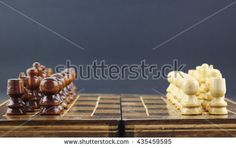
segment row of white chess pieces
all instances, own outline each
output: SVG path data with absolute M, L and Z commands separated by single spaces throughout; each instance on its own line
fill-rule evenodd
M 168 78 L 169 86 L 166 91 L 167 91 L 167 99 L 173 104 L 180 110 L 182 115 L 199 115 L 204 112 L 208 112 L 213 115 L 223 115 L 228 114 L 227 108 L 227 103 L 225 100 L 226 87 L 226 83 L 225 78 L 222 78 L 222 75 L 218 69 L 214 69 L 212 65 L 202 64 L 201 66 L 197 66 L 196 69 L 189 70 L 188 73 L 186 73 L 179 71 L 173 71 L 168 74 Z

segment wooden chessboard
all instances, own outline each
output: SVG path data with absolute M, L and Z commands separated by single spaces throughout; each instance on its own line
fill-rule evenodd
M 61 137 L 59 136 L 68 137 L 109 137 L 113 136 L 144 137 L 168 136 L 173 137 L 207 137 L 211 136 L 216 137 L 220 136 L 227 137 L 236 136 L 236 103 L 228 99 L 227 98 L 229 114 L 224 116 L 215 116 L 204 113 L 203 115 L 195 116 L 182 116 L 178 110 L 169 102 L 163 97 L 156 95 L 148 95 L 126 94 L 122 95 L 114 94 L 80 94 L 77 98 L 63 114 L 59 116 L 40 115 L 36 112 L 27 115 L 9 116 L 5 116 L 6 107 L 7 101 L 3 102 L 0 102 L 0 137 Z
M 220 115 L 222 116 L 210 115 L 207 113 L 197 116 L 185 116 L 181 115 L 179 110 L 175 109 L 177 108 L 169 102 L 163 97 L 155 95 L 123 95 L 121 98 L 122 113 L 122 117 L 123 123 L 125 127 L 125 136 L 132 137 L 154 137 L 158 136 L 165 137 L 201 137 L 222 136 L 227 137 L 236 136 L 236 103 L 232 101 L 227 99 L 229 115 Z
M 114 95 L 110 95 L 82 94 L 76 98 L 76 99 L 65 112 L 61 115 L 49 116 L 51 115 L 41 115 L 37 112 L 29 113 L 25 115 L 5 116 L 6 106 L 7 101 L 2 103 L 0 107 L 0 137 L 58 137 L 100 137 L 119 136 L 118 127 L 119 123 L 121 119 L 120 108 L 120 96 Z

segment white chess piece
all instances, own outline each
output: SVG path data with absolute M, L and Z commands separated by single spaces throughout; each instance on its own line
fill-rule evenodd
M 210 92 L 213 98 L 211 102 L 210 101 L 209 112 L 210 114 L 219 115 L 223 115 L 228 114 L 227 108 L 227 102 L 223 99 L 225 99 L 226 87 L 226 82 L 224 78 L 213 78 L 211 79 L 210 88 Z
M 167 96 L 167 100 L 169 100 L 171 102 L 175 101 L 174 100 L 175 85 L 174 82 L 175 84 L 174 80 L 175 81 L 174 77 L 174 73 L 176 72 L 173 71 L 169 73 L 168 74 L 167 79 L 169 83 L 169 85 L 166 91 L 167 93 L 166 98 Z
M 205 93 L 204 101 L 202 103 L 203 108 L 207 111 L 209 111 L 209 105 L 213 97 L 212 96 L 210 92 L 210 85 L 212 78 L 222 78 L 222 75 L 219 70 L 215 69 L 214 70 L 212 64 L 211 67 L 208 72 L 207 74 L 207 78 L 205 84 L 204 83 L 205 87 L 205 90 L 204 95 Z
M 202 114 L 201 106 L 200 102 L 196 96 L 196 92 L 197 93 L 199 88 L 199 84 L 197 80 L 190 78 L 186 78 L 182 88 L 184 93 L 185 93 L 185 97 L 183 99 L 181 103 L 182 107 L 181 112 L 182 115 L 197 115 Z

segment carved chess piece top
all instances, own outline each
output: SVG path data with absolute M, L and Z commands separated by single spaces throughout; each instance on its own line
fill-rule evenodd
M 23 81 L 19 79 L 8 79 L 7 86 L 7 94 L 12 97 L 21 97 L 24 93 Z
M 9 115 L 20 115 L 25 114 L 24 108 L 24 104 L 21 98 L 23 96 L 24 92 L 23 81 L 20 79 L 8 79 L 7 84 L 7 94 L 11 97 L 10 100 L 9 104 L 7 105 L 8 107 L 6 114 Z
M 48 77 L 48 78 L 43 79 L 40 84 L 40 88 L 41 92 L 45 94 L 46 95 L 53 95 L 59 92 L 60 91 L 60 87 L 58 81 L 57 82 L 56 78 L 52 77 Z
M 220 107 L 224 107 L 228 105 L 227 104 L 224 100 L 226 91 L 226 82 L 224 78 L 212 78 L 211 81 L 210 88 L 210 92 L 213 98 L 215 98 L 215 100 L 212 100 L 210 104 L 210 106 Z
M 36 90 L 39 88 L 40 80 L 41 80 L 38 76 L 37 78 L 38 73 L 37 69 L 33 68 L 28 68 L 30 69 L 27 69 L 26 86 L 26 88 L 30 90 Z
M 37 76 L 39 76 L 43 78 L 46 77 L 46 71 L 45 73 L 46 68 L 43 64 L 42 66 L 39 62 L 34 62 L 32 66 L 33 66 L 33 68 L 37 69 L 38 73 L 37 72 Z

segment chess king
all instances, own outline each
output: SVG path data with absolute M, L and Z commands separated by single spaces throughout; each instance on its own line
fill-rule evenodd
M 182 115 L 198 115 L 203 113 L 203 111 L 207 112 L 213 115 L 223 115 L 228 114 L 227 109 L 227 103 L 224 98 L 225 98 L 226 88 L 226 80 L 222 76 L 221 71 L 214 69 L 212 65 L 202 64 L 201 66 L 197 66 L 196 69 L 191 69 L 186 73 L 179 71 L 173 71 L 168 74 L 168 78 L 169 86 L 166 91 L 167 93 L 166 97 L 172 104 L 176 106 L 176 108 L 180 110 Z

